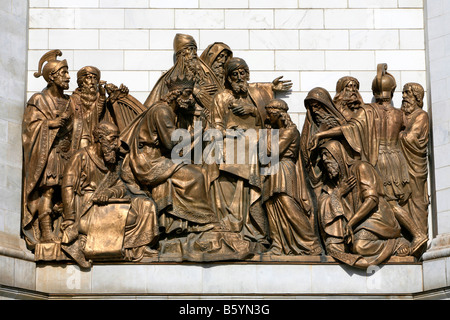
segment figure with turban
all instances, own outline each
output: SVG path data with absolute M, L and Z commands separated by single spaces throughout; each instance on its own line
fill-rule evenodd
M 70 98 L 70 105 L 74 114 L 73 133 L 72 148 L 73 152 L 85 147 L 93 142 L 93 131 L 95 127 L 99 122 L 104 112 L 106 99 L 105 93 L 104 82 L 100 82 L 101 74 L 99 69 L 93 66 L 86 66 L 77 71 L 77 81 L 78 87 L 75 89 Z
M 60 187 L 63 175 L 64 167 L 70 156 L 70 148 L 72 136 L 71 116 L 69 104 L 69 96 L 63 92 L 69 88 L 70 77 L 66 60 L 58 60 L 57 57 L 62 55 L 61 50 L 51 50 L 42 56 L 39 62 L 38 71 L 34 73 L 35 77 L 43 76 L 48 85 L 42 91 L 33 95 L 28 101 L 24 113 L 22 128 L 23 156 L 24 179 L 23 183 L 22 230 L 29 249 L 34 249 L 37 244 L 57 241 L 57 236 L 53 226 L 53 217 L 56 210 L 61 204 L 61 192 Z

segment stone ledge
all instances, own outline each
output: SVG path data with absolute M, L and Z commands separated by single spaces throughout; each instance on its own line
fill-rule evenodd
M 223 296 L 232 295 L 255 296 L 278 295 L 346 295 L 399 295 L 412 294 L 423 291 L 422 264 L 403 261 L 397 261 L 372 267 L 366 270 L 362 270 L 336 263 L 290 261 L 286 262 L 254 262 L 248 261 L 235 263 L 225 262 L 203 263 L 163 263 L 117 264 L 95 263 L 90 271 L 82 271 L 78 266 L 71 264 L 38 264 L 36 271 L 36 290 L 50 294 L 89 295 L 152 295 L 167 296 L 178 295 L 204 296 L 219 295 Z

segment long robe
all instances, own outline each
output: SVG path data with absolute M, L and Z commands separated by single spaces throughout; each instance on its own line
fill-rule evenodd
M 234 144 L 237 140 L 224 135 L 224 145 L 221 151 L 224 156 L 224 163 L 217 166 L 216 176 L 209 178 L 212 182 L 211 193 L 214 209 L 222 223 L 232 232 L 239 232 L 247 239 L 265 244 L 267 244 L 268 226 L 261 199 L 261 180 L 259 163 L 257 157 L 259 152 L 252 153 L 253 158 L 247 157 L 244 164 L 226 162 L 226 143 Z M 240 129 L 246 131 L 253 129 L 257 131 L 261 128 L 266 117 L 265 105 L 273 98 L 272 84 L 268 83 L 255 83 L 249 85 L 247 102 L 251 103 L 259 110 L 255 115 L 237 116 L 229 109 L 230 101 L 234 99 L 232 91 L 228 89 L 223 90 L 215 96 L 213 104 L 213 126 L 224 134 L 228 130 L 235 130 Z M 245 153 L 250 154 L 251 140 L 246 138 L 245 145 L 247 150 Z M 234 148 L 235 157 L 243 151 L 237 149 L 239 145 L 235 143 Z
M 158 102 L 138 116 L 122 134 L 121 139 L 129 150 L 124 160 L 122 177 L 130 184 L 151 194 L 157 205 L 158 211 L 161 215 L 160 220 L 160 225 L 166 228 L 167 233 L 178 229 L 187 230 L 190 224 L 198 224 L 202 225 L 217 222 L 216 216 L 210 208 L 205 177 L 201 167 L 192 164 L 178 163 L 172 161 L 171 152 L 176 143 L 171 140 L 173 132 L 177 129 L 177 117 L 173 110 L 164 102 Z
M 63 100 L 58 101 L 50 95 L 46 87 L 41 93 L 34 94 L 28 101 L 24 114 L 22 127 L 23 161 L 24 174 L 23 181 L 22 208 L 22 228 L 28 245 L 33 249 L 39 238 L 39 228 L 36 224 L 36 219 L 40 194 L 37 189 L 46 185 L 51 187 L 60 185 L 66 161 L 68 160 L 70 148 L 71 130 L 71 121 L 66 127 L 56 128 L 50 128 L 47 123 L 54 119 L 67 109 L 69 96 L 64 96 Z
M 401 229 L 392 209 L 384 197 L 381 179 L 374 167 L 365 161 L 356 160 L 343 172 L 341 164 L 340 180 L 351 175 L 355 176 L 357 184 L 347 195 L 341 196 L 336 185 L 329 183 L 324 185 L 319 200 L 319 213 L 322 230 L 325 236 L 325 242 L 328 254 L 345 263 L 363 268 L 381 263 L 396 253 L 400 246 L 406 245 L 406 241 L 401 235 Z M 353 228 L 354 238 L 350 248 L 344 244 L 344 233 L 347 223 L 367 199 L 371 198 L 376 199 L 377 205 Z M 336 159 L 336 152 L 332 153 Z
M 70 245 L 76 238 L 78 230 L 84 230 L 89 237 L 89 229 L 92 225 L 94 211 L 93 195 L 100 191 L 107 189 L 112 195 L 111 199 L 123 199 L 128 195 L 127 188 L 119 176 L 119 170 L 120 164 L 116 164 L 114 171 L 108 168 L 102 159 L 95 152 L 95 145 L 91 145 L 78 151 L 69 161 L 67 166 L 62 184 L 63 199 L 65 207 L 65 219 L 71 219 L 75 221 L 74 227 L 69 227 L 63 234 L 62 242 Z M 158 228 L 156 206 L 149 197 L 132 197 L 128 213 L 135 217 L 135 222 L 131 225 L 125 225 L 126 213 L 121 225 L 115 222 L 109 232 L 114 232 L 123 237 L 123 247 L 134 260 L 142 258 L 144 247 L 151 244 L 159 236 Z M 95 210 L 107 209 L 108 205 L 99 207 Z M 115 215 L 109 214 L 112 220 Z M 102 237 L 101 233 L 95 236 Z M 83 229 L 77 227 L 84 225 Z
M 299 158 L 300 134 L 296 127 L 279 129 L 279 163 L 278 171 L 274 174 L 266 176 L 263 188 L 263 202 L 268 215 L 269 228 L 271 241 L 271 252 L 275 254 L 297 255 L 304 254 L 319 254 L 322 250 L 320 246 L 318 238 L 314 231 L 314 221 L 310 221 L 312 207 L 311 198 L 308 191 L 301 158 Z
M 411 197 L 407 204 L 407 208 L 412 215 L 416 223 L 426 235 L 428 232 L 428 211 L 429 199 L 427 181 L 428 170 L 427 161 L 427 149 L 429 137 L 429 118 L 427 113 L 421 109 L 417 109 L 408 116 L 406 116 L 406 128 L 400 140 L 402 149 L 407 162 L 411 188 Z

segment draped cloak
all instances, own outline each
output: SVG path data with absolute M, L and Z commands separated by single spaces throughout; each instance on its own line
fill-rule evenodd
M 41 93 L 34 94 L 29 100 L 25 109 L 22 127 L 23 157 L 23 166 L 24 170 L 23 181 L 22 208 L 22 227 L 28 245 L 33 249 L 39 238 L 39 227 L 35 223 L 35 218 L 37 213 L 39 200 L 38 188 L 42 186 L 55 186 L 60 185 L 63 173 L 64 167 L 69 155 L 71 134 L 71 121 L 67 126 L 58 128 L 50 128 L 47 122 L 54 119 L 67 109 L 69 96 L 64 95 L 64 99 L 59 102 L 50 95 L 46 87 Z

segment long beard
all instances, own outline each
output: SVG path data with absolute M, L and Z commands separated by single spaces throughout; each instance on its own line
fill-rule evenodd
M 102 149 L 103 157 L 104 161 L 108 164 L 115 164 L 117 161 L 117 157 L 116 148 L 115 148 L 112 146 L 106 145 L 102 145 Z
M 359 92 L 354 92 L 344 91 L 342 96 L 337 99 L 338 103 L 339 103 L 348 107 L 353 110 L 353 109 L 358 108 L 363 104 L 363 100 Z
M 87 107 L 90 107 L 96 102 L 97 98 L 97 92 L 95 88 L 94 87 L 90 87 L 82 86 L 80 90 L 80 99 L 83 105 Z
M 231 86 L 233 91 L 238 94 L 245 93 L 249 92 L 248 91 L 248 84 L 246 81 L 243 81 L 239 82 L 231 82 Z
M 412 113 L 415 109 L 415 101 L 412 99 L 404 98 L 402 101 L 402 103 L 401 110 L 408 114 Z
M 318 126 L 324 124 L 328 129 L 339 126 L 339 122 L 331 115 L 327 113 L 323 112 L 324 113 L 316 113 L 315 117 L 314 115 L 315 123 L 316 121 Z
M 196 80 L 199 80 L 201 72 L 200 73 L 201 68 L 200 64 L 197 58 L 193 57 L 189 57 L 183 56 L 183 70 L 184 74 Z
M 183 110 L 186 111 L 193 110 L 195 105 L 195 100 L 193 99 L 189 99 L 183 100 L 185 99 L 178 98 L 177 101 L 178 106 Z
M 116 152 L 115 150 L 111 150 L 105 153 L 104 151 L 103 158 L 104 156 L 104 161 L 109 164 L 115 164 L 117 159 L 116 156 Z
M 334 162 L 330 162 L 325 164 L 328 174 L 328 175 L 330 179 L 334 179 L 339 173 L 339 168 L 338 164 Z
M 212 65 L 211 67 L 214 73 L 219 80 L 223 83 L 225 79 L 224 72 L 224 67 L 223 63 L 222 63 L 215 61 Z

